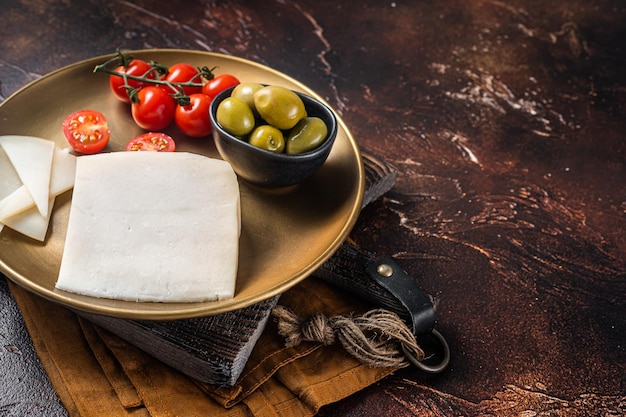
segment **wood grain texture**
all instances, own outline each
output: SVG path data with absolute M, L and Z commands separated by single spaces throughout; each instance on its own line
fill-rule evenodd
M 319 413 L 323 416 L 426 415 L 539 415 L 543 412 L 570 416 L 623 415 L 626 386 L 626 181 L 624 35 L 626 8 L 617 1 L 555 0 L 401 2 L 358 1 L 270 2 L 260 7 L 255 1 L 173 1 L 157 5 L 148 1 L 82 1 L 3 1 L 0 50 L 0 96 L 6 97 L 27 82 L 66 64 L 116 50 L 161 47 L 209 50 L 255 60 L 293 76 L 324 96 L 343 118 L 360 144 L 394 165 L 398 171 L 393 190 L 364 208 L 351 236 L 365 250 L 393 256 L 411 276 L 419 277 L 424 289 L 438 298 L 438 326 L 451 343 L 452 363 L 446 372 L 433 378 L 409 368 Z
M 214 316 L 170 321 L 142 321 L 126 320 L 91 314 L 77 311 L 77 314 L 121 337 L 172 367 L 202 382 L 220 386 L 232 386 L 238 379 L 257 341 L 265 327 L 271 311 L 280 297 L 276 296 L 246 308 Z

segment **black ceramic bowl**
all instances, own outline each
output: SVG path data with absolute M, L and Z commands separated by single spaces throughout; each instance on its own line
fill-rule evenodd
M 234 87 L 224 91 L 214 98 L 210 107 L 210 117 L 212 125 L 212 132 L 217 149 L 222 158 L 231 164 L 234 170 L 241 178 L 255 185 L 274 188 L 291 186 L 302 182 L 314 175 L 325 162 L 330 152 L 336 137 L 338 128 L 337 120 L 333 112 L 329 107 L 317 100 L 305 94 L 295 91 L 303 100 L 308 116 L 318 117 L 324 121 L 328 129 L 328 135 L 325 141 L 317 148 L 307 153 L 293 155 L 268 151 L 249 144 L 244 140 L 229 133 L 220 126 L 216 119 L 217 109 L 222 100 L 230 96 Z

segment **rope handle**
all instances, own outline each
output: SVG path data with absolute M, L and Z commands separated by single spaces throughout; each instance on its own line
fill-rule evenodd
M 352 356 L 361 362 L 372 367 L 388 367 L 403 368 L 412 364 L 416 365 L 421 364 L 425 357 L 423 349 L 419 346 L 415 337 L 410 329 L 398 315 L 385 309 L 375 309 L 358 316 L 346 316 L 342 315 L 327 317 L 323 314 L 317 313 L 303 319 L 299 317 L 288 308 L 278 305 L 273 309 L 272 314 L 277 320 L 279 334 L 285 338 L 285 346 L 294 347 L 306 341 L 321 343 L 326 346 L 334 344 L 338 340 L 346 351 Z

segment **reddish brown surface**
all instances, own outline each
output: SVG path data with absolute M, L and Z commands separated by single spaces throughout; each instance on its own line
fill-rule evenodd
M 72 62 L 120 49 L 175 48 L 207 50 L 231 54 L 263 63 L 297 78 L 330 100 L 362 146 L 383 156 L 400 170 L 396 186 L 385 198 L 365 208 L 354 230 L 354 240 L 366 249 L 393 256 L 439 300 L 439 329 L 449 338 L 453 362 L 445 373 L 432 377 L 409 369 L 320 412 L 323 416 L 434 415 L 530 415 L 548 410 L 569 415 L 598 415 L 605 411 L 624 414 L 626 383 L 626 233 L 626 98 L 625 6 L 616 1 L 443 1 L 437 2 L 381 1 L 255 2 L 171 1 L 157 6 L 148 1 L 3 1 L 0 31 L 0 94 L 3 99 L 31 80 Z

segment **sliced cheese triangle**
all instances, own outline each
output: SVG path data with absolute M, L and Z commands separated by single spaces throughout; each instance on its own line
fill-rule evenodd
M 233 298 L 238 262 L 238 242 L 240 229 L 239 190 L 236 176 L 228 162 L 183 152 L 118 152 L 77 157 L 75 182 L 64 250 L 56 288 L 90 296 L 135 301 L 170 302 L 197 302 Z
M 44 241 L 48 228 L 50 218 L 55 198 L 49 200 L 48 211 L 44 217 L 39 212 L 36 206 L 33 206 L 29 209 L 6 219 L 3 222 L 6 226 L 24 235 L 39 241 Z
M 0 222 L 5 222 L 6 219 L 23 212 L 31 208 L 35 207 L 34 200 L 25 185 L 21 185 L 10 194 L 1 200 L 0 201 Z
M 39 212 L 43 216 L 47 216 L 48 210 L 50 179 L 53 155 L 55 147 L 54 142 L 39 138 L 27 136 L 0 136 L 0 144 L 11 162 L 21 181 L 27 188 L 31 194 Z
M 76 164 L 76 157 L 70 153 L 68 149 L 55 148 L 52 161 L 48 199 L 53 198 L 72 188 L 74 183 L 75 170 Z M 0 222 L 4 222 L 9 217 L 27 210 L 35 206 L 35 201 L 32 195 L 28 190 L 26 186 L 22 185 L 13 192 L 0 201 Z
M 55 148 L 53 156 L 51 172 L 49 193 L 51 197 L 55 197 L 72 188 L 74 183 L 76 164 L 76 156 L 70 153 L 68 148 L 63 149 Z
M 0 201 L 7 196 L 11 194 L 18 188 L 22 185 L 22 183 L 19 177 L 7 155 L 3 148 L 0 145 Z
M 65 149 L 55 148 L 53 157 L 52 158 L 52 170 L 50 174 L 50 196 L 56 197 L 70 189 L 74 186 L 74 177 L 76 174 L 76 156 L 72 155 L 69 149 Z

